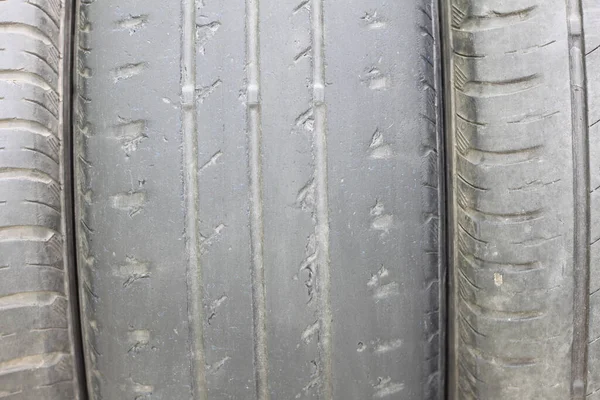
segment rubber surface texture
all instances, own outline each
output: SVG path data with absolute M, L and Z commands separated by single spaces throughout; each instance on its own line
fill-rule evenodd
M 600 341 L 598 341 L 600 334 L 600 248 L 599 240 L 600 236 L 600 180 L 600 132 L 598 122 L 600 118 L 600 54 L 598 50 L 600 46 L 600 5 L 595 1 L 584 0 L 582 5 L 584 18 L 585 62 L 587 73 L 587 92 L 589 144 L 590 182 L 589 186 L 590 196 L 590 254 L 589 311 L 588 360 L 587 399 L 592 400 L 600 400 Z
M 450 220 L 452 262 L 450 332 L 449 397 L 455 399 L 585 399 L 589 250 L 590 228 L 587 108 L 582 23 L 592 11 L 583 12 L 579 1 L 479 0 L 445 1 L 445 64 L 447 75 L 450 186 L 452 210 Z M 590 391 L 595 390 L 593 371 L 597 362 L 590 352 Z M 592 324 L 592 336 L 597 328 Z
M 440 399 L 443 359 L 440 304 L 444 255 L 441 244 L 439 149 L 440 127 L 437 40 L 437 6 L 427 1 L 350 0 L 342 2 L 311 0 L 184 1 L 132 0 L 81 1 L 77 7 L 75 130 L 78 259 L 87 378 L 91 399 L 394 399 Z
M 74 275 L 71 220 L 69 109 L 69 46 L 70 24 L 69 7 L 58 1 L 35 1 L 7 0 L 0 3 L 0 397 L 9 400 L 38 400 L 81 399 L 82 365 L 79 360 L 76 290 Z

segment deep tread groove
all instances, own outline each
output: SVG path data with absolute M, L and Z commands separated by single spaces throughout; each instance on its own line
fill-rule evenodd
M 587 110 L 587 95 L 584 40 L 583 33 L 583 21 L 581 0 L 567 0 L 567 8 L 568 38 L 570 62 L 571 109 L 573 146 L 573 160 L 574 232 L 574 249 L 573 264 L 574 272 L 573 335 L 571 369 L 571 400 L 584 400 L 586 396 L 587 379 L 588 369 L 587 365 L 588 347 L 588 320 L 590 276 L 590 187 L 588 115 Z

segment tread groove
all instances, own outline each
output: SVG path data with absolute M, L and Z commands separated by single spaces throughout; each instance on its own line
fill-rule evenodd
M 319 309 L 319 328 L 318 341 L 320 364 L 318 370 L 320 381 L 320 395 L 323 400 L 333 400 L 332 343 L 332 314 L 330 298 L 331 279 L 330 264 L 329 212 L 328 189 L 327 144 L 327 135 L 325 93 L 326 89 L 325 70 L 323 0 L 312 0 L 310 7 L 311 15 L 312 58 L 312 95 L 314 123 L 313 143 L 315 162 L 316 223 L 317 257 L 317 264 L 318 276 L 317 281 Z
M 0 81 L 20 82 L 29 84 L 38 87 L 45 91 L 53 90 L 51 91 L 56 92 L 56 88 L 51 85 L 47 80 L 40 75 L 34 72 L 22 70 L 11 69 L 9 70 L 0 70 Z
M 10 374 L 34 369 L 49 368 L 56 366 L 65 358 L 70 357 L 69 353 L 55 352 L 53 353 L 47 353 L 29 356 L 18 358 L 0 363 L 0 376 L 4 376 Z
M 23 130 L 45 137 L 52 137 L 57 140 L 60 140 L 56 133 L 52 132 L 49 128 L 34 120 L 25 119 L 19 118 L 9 118 L 7 119 L 0 119 L 0 130 Z
M 462 19 L 459 23 L 455 25 L 456 29 L 466 32 L 478 32 L 495 29 L 501 29 L 520 22 L 524 22 L 535 17 L 535 13 L 539 6 L 534 5 L 528 7 L 508 12 L 504 12 L 492 11 L 485 15 L 478 15 L 466 16 L 463 12 Z
M 574 280 L 573 307 L 573 339 L 571 357 L 571 398 L 583 400 L 586 396 L 588 337 L 589 332 L 588 321 L 590 274 L 590 212 L 589 131 L 587 108 L 587 94 L 584 41 L 583 36 L 583 13 L 581 0 L 567 0 L 567 18 L 570 72 L 572 136 L 573 144 L 573 157 L 574 235 L 573 276 Z
M 39 54 L 35 52 L 27 50 L 23 50 L 23 53 L 31 55 L 42 61 L 45 65 L 49 67 L 54 73 L 58 75 L 59 73 L 55 66 L 53 66 L 51 62 L 47 59 L 43 57 Z
M 189 341 L 190 363 L 190 370 L 192 378 L 191 393 L 192 398 L 200 400 L 207 400 L 208 396 L 206 382 L 206 366 L 204 350 L 204 335 L 203 288 L 202 271 L 199 258 L 201 240 L 198 223 L 199 217 L 198 201 L 199 193 L 197 177 L 198 167 L 198 125 L 196 120 L 197 106 L 195 97 L 196 79 L 195 75 L 196 65 L 196 0 L 182 0 L 182 64 L 182 118 L 184 165 L 185 227 L 186 247 L 188 254 L 187 276 Z
M 247 82 L 247 119 L 249 147 L 249 177 L 251 205 L 250 210 L 250 221 L 252 276 L 252 295 L 254 350 L 254 359 L 256 394 L 257 400 L 266 400 L 270 399 L 268 380 L 268 370 L 269 366 L 268 357 L 266 317 L 266 296 L 263 247 L 264 229 L 263 225 L 262 160 L 262 146 L 260 67 L 259 0 L 246 0 L 246 48 Z
M 10 22 L 0 22 L 0 34 L 6 35 L 9 34 L 17 34 L 29 37 L 35 40 L 38 40 L 49 46 L 52 46 L 54 50 L 59 51 L 57 46 L 48 35 L 39 28 L 24 23 Z
M 38 9 L 52 21 L 56 28 L 60 28 L 60 24 L 58 20 L 49 12 L 38 4 L 28 1 L 24 3 L 32 6 Z

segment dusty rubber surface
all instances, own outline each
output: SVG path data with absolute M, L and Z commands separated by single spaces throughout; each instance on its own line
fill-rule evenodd
M 71 3 L 0 0 L 0 397 L 10 399 L 434 399 L 600 399 L 600 293 L 598 208 L 599 204 L 598 77 L 600 7 L 590 0 L 502 0 L 387 1 L 383 0 L 264 0 L 226 1 L 82 0 L 75 2 L 75 29 L 71 32 Z
M 0 397 L 13 400 L 29 399 L 52 400 L 80 398 L 82 368 L 79 358 L 76 294 L 72 281 L 74 275 L 73 250 L 71 243 L 70 165 L 69 114 L 69 40 L 70 28 L 69 7 L 58 1 L 9 1 L 0 2 Z
M 600 45 L 600 37 L 598 29 L 600 25 L 600 7 L 596 2 L 585 0 L 583 4 L 584 19 L 585 61 L 587 76 L 587 96 L 588 114 L 587 123 L 589 131 L 589 154 L 590 174 L 589 179 L 590 201 L 590 234 L 589 241 L 590 245 L 589 310 L 589 321 L 588 346 L 587 391 L 588 399 L 593 400 L 600 399 L 600 343 L 598 339 L 600 335 L 600 296 L 598 290 L 600 286 L 600 246 L 598 242 L 600 235 L 600 192 L 598 188 L 600 184 L 600 134 L 598 122 L 600 118 L 600 76 L 599 72 L 600 60 L 600 53 L 598 49 Z
M 78 255 L 88 385 L 91 399 L 151 398 L 156 399 L 363 399 L 368 398 L 441 399 L 442 329 L 440 310 L 441 247 L 439 149 L 439 87 L 437 44 L 437 7 L 431 2 L 390 2 L 378 0 L 335 2 L 290 0 L 178 2 L 105 0 L 78 2 L 75 106 Z
M 586 62 L 593 63 L 593 57 L 586 58 L 587 42 L 584 50 L 583 20 L 591 33 L 597 11 L 576 1 L 547 1 L 537 4 L 522 0 L 506 1 L 445 1 L 446 41 L 445 64 L 447 72 L 447 110 L 451 214 L 452 260 L 450 331 L 449 397 L 459 399 L 582 399 L 586 397 L 585 381 L 588 374 L 586 359 L 588 343 L 597 333 L 593 317 L 589 336 L 586 318 L 590 265 L 590 224 L 595 238 L 594 209 L 590 209 L 590 174 L 595 182 L 597 171 L 587 164 L 594 159 L 595 140 L 591 132 L 588 139 L 588 110 L 593 113 L 593 101 L 586 91 Z M 589 394 L 597 390 L 596 355 L 591 344 L 589 356 Z M 592 92 L 597 78 L 588 64 L 588 81 Z M 596 307 L 592 294 L 592 315 Z M 597 273 L 592 262 L 592 276 Z

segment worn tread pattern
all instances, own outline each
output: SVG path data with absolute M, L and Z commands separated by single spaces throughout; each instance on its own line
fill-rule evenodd
M 63 56 L 68 52 L 69 8 L 59 1 L 37 1 L 7 0 L 0 3 L 0 397 L 10 399 L 80 399 L 82 394 L 78 348 L 77 305 L 72 279 L 74 266 L 70 257 L 69 196 L 69 162 L 64 153 L 69 124 L 65 124 L 69 96 L 64 94 L 64 87 L 68 87 L 68 58 Z
M 91 400 L 128 398 L 179 399 L 298 399 L 371 398 L 442 399 L 443 371 L 443 242 L 440 238 L 443 227 L 440 140 L 440 85 L 436 2 L 425 0 L 409 4 L 379 0 L 352 0 L 347 4 L 317 0 L 248 0 L 240 2 L 182 0 L 178 2 L 135 0 L 131 2 L 79 0 L 77 12 L 75 91 L 75 150 L 77 246 L 86 370 Z
M 462 399 L 554 399 L 579 398 L 575 370 L 582 364 L 575 358 L 571 361 L 571 347 L 580 327 L 574 319 L 576 264 L 585 269 L 584 261 L 575 259 L 575 230 L 588 223 L 576 215 L 578 163 L 574 163 L 574 147 L 582 137 L 571 117 L 577 114 L 578 103 L 571 99 L 573 62 L 577 61 L 570 46 L 578 16 L 561 1 L 536 2 L 525 0 L 504 2 L 490 1 L 454 0 L 446 2 L 445 19 L 448 27 L 445 60 L 448 72 L 448 109 L 452 198 L 452 287 L 450 395 Z

